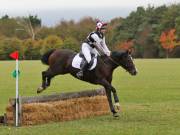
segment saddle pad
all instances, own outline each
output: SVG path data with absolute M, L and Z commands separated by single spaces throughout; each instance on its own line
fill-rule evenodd
M 83 58 L 80 57 L 79 54 L 80 53 L 76 54 L 74 58 L 73 59 L 72 63 L 72 67 L 79 69 L 80 69 L 81 61 L 82 63 Z M 93 61 L 93 62 L 92 66 L 87 70 L 92 70 L 96 67 L 97 63 L 97 57 L 95 57 Z

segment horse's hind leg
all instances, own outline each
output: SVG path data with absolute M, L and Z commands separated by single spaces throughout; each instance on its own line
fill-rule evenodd
M 51 79 L 57 74 L 54 74 L 53 70 L 50 68 L 49 68 L 46 73 L 46 88 L 50 86 L 51 82 Z
M 46 89 L 46 72 L 48 71 L 43 71 L 42 74 L 42 85 L 37 89 L 37 93 L 41 93 L 42 91 Z
M 48 76 L 47 78 L 46 87 L 49 87 L 51 83 L 51 78 L 52 80 L 53 76 Z
M 49 86 L 50 86 L 50 82 L 53 76 L 49 68 L 47 71 L 43 71 L 42 74 L 42 85 L 37 89 L 37 93 L 41 93 L 43 91 Z

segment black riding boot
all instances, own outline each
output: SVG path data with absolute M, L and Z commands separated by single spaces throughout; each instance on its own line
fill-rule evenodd
M 78 78 L 84 77 L 83 76 L 83 72 L 87 70 L 88 68 L 88 62 L 86 60 L 82 63 L 80 71 L 76 74 Z

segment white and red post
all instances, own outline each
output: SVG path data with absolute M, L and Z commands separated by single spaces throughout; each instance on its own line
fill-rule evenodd
M 18 60 L 19 56 L 18 51 L 16 51 L 12 53 L 11 52 L 10 57 L 16 60 L 16 71 L 15 69 L 16 75 L 16 114 L 15 125 L 16 127 L 19 126 L 19 116 L 18 118 L 19 114 L 18 116 L 19 110 L 19 99 L 18 101 L 19 97 L 19 84 L 18 86 L 19 82 L 18 80 L 19 76 L 19 65 Z
M 18 112 L 19 108 L 18 110 L 19 106 L 19 101 L 18 103 L 19 95 L 19 85 L 18 87 L 19 81 L 18 82 L 19 74 L 18 76 L 19 72 L 18 74 L 19 70 L 18 67 L 19 69 L 18 63 L 18 59 L 16 59 L 16 126 L 18 126 L 19 121 L 18 123 L 19 120 L 18 116 L 19 110 Z

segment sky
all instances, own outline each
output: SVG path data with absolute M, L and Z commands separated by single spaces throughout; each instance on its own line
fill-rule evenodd
M 147 7 L 149 5 L 148 4 L 158 7 L 156 6 L 164 5 L 162 4 L 170 5 L 174 3 L 180 3 L 180 0 L 98 0 L 46 0 L 0 0 L 0 16 L 7 14 L 12 17 L 21 16 L 28 16 L 29 14 L 34 15 L 38 15 L 38 17 L 42 19 L 42 21 L 43 25 L 50 26 L 55 25 L 61 20 L 68 20 L 72 19 L 76 21 L 77 21 L 86 16 L 89 16 L 103 20 L 108 21 L 116 17 L 124 17 L 128 16 L 130 12 L 135 10 L 139 6 Z

